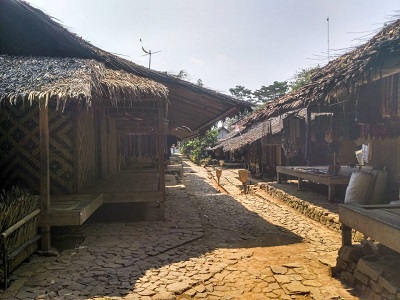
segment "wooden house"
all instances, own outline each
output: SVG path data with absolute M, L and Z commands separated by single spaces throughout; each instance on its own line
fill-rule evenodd
M 274 172 L 273 170 L 275 166 L 281 164 L 281 139 L 280 135 L 283 123 L 281 117 L 276 117 L 266 121 L 255 124 L 247 128 L 243 127 L 241 131 L 234 132 L 219 141 L 213 148 L 214 151 L 229 154 L 229 157 L 235 158 L 243 162 L 246 166 L 254 175 L 263 173 L 266 175 Z
M 1 188 L 6 189 L 13 185 L 18 185 L 41 195 L 41 219 L 42 249 L 50 248 L 50 226 L 80 225 L 99 207 L 107 204 L 141 202 L 145 204 L 156 219 L 163 219 L 165 199 L 164 167 L 168 149 L 176 138 L 185 138 L 202 133 L 219 120 L 249 108 L 247 104 L 209 89 L 200 87 L 164 73 L 151 70 L 97 48 L 64 28 L 49 16 L 25 2 L 17 0 L 0 0 L 0 174 Z
M 218 128 L 218 131 L 217 140 L 219 140 L 224 137 L 231 132 L 226 128 L 227 127 L 221 126 L 222 127 Z
M 328 155 L 333 140 L 338 143 L 340 161 L 345 164 L 355 161 L 354 151 L 363 143 L 370 143 L 372 151 L 369 164 L 386 166 L 391 174 L 390 181 L 393 190 L 397 190 L 400 183 L 400 166 L 397 162 L 399 157 L 397 144 L 399 139 L 399 132 L 397 125 L 399 116 L 397 106 L 399 96 L 398 85 L 400 58 L 399 59 L 400 46 L 398 42 L 399 36 L 400 20 L 396 20 L 387 25 L 366 43 L 343 55 L 329 62 L 329 64 L 316 73 L 309 84 L 270 103 L 263 110 L 258 110 L 248 116 L 242 121 L 242 125 L 248 127 L 261 121 L 293 111 L 301 109 L 306 109 L 305 117 L 306 131 L 304 145 L 305 159 L 310 165 L 330 163 L 332 155 Z

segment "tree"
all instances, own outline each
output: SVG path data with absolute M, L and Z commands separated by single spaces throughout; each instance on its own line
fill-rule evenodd
M 317 65 L 319 66 L 302 69 L 300 71 L 296 72 L 294 76 L 294 80 L 290 83 L 290 87 L 291 91 L 294 91 L 306 85 L 311 82 L 311 78 L 321 69 L 319 65 Z
M 182 153 L 188 155 L 191 160 L 199 165 L 201 159 L 205 156 L 204 154 L 206 148 L 214 145 L 217 140 L 218 132 L 215 128 L 207 131 L 202 135 L 185 142 L 181 144 L 180 151 Z
M 251 90 L 246 88 L 243 86 L 238 85 L 234 87 L 236 88 L 230 88 L 229 91 L 233 96 L 240 100 L 247 101 L 254 103 L 254 101 L 253 94 Z
M 202 80 L 200 79 L 197 80 L 197 85 L 201 87 L 205 86 L 204 85 Z
M 263 86 L 259 89 L 253 92 L 254 97 L 257 99 L 257 102 L 266 103 L 273 100 L 286 94 L 286 93 L 289 89 L 288 82 L 286 81 L 280 82 L 276 81 L 271 85 L 267 86 Z

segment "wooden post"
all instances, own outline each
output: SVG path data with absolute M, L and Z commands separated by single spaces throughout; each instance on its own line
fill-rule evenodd
M 158 134 L 157 149 L 158 159 L 159 181 L 159 189 L 162 193 L 162 198 L 160 204 L 159 202 L 160 213 L 159 215 L 160 219 L 164 219 L 165 215 L 165 176 L 164 163 L 165 165 L 164 156 L 164 149 L 165 145 L 164 132 L 164 107 L 161 102 L 158 107 Z
M 334 202 L 335 196 L 335 186 L 334 184 L 330 184 L 329 186 L 328 184 L 328 201 L 330 202 Z
M 79 141 L 79 134 L 81 134 L 79 130 L 79 121 L 80 115 L 78 109 L 79 108 L 76 108 L 76 112 L 73 116 L 73 130 L 74 134 L 73 139 L 73 157 L 74 161 L 73 163 L 74 175 L 73 173 L 74 178 L 74 182 L 73 193 L 79 194 L 78 193 L 80 192 L 80 188 L 79 181 L 80 181 L 79 174 L 79 146 L 80 148 Z
M 305 145 L 305 159 L 307 162 L 307 166 L 311 165 L 310 164 L 310 151 L 311 143 L 310 139 L 311 121 L 311 110 L 308 106 L 307 108 L 306 111 L 305 128 L 306 126 Z
M 282 174 L 278 172 L 277 173 L 277 183 L 280 184 L 282 183 Z
M 48 214 L 50 210 L 50 182 L 49 159 L 49 142 L 48 109 L 49 95 L 47 94 L 45 98 L 39 99 L 40 106 L 39 109 L 40 143 L 40 204 L 42 212 L 45 217 L 44 221 L 45 225 L 41 227 L 41 249 L 44 251 L 49 251 L 51 246 L 50 227 L 48 223 Z

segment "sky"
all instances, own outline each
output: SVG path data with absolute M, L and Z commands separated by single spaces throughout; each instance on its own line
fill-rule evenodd
M 149 67 L 149 57 L 142 49 L 151 50 L 151 69 L 177 75 L 183 69 L 188 75 L 187 79 L 195 84 L 199 78 L 206 87 L 229 95 L 229 88 L 241 85 L 253 91 L 276 81 L 291 81 L 296 73 L 303 69 L 318 66 L 324 66 L 331 59 L 368 40 L 375 33 L 396 16 L 400 17 L 400 0 L 191 0 L 27 0 L 31 5 L 44 11 L 70 30 L 98 47 L 144 66 Z

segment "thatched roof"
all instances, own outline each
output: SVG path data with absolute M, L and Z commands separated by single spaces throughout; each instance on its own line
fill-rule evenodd
M 223 140 L 219 141 L 217 145 L 212 148 L 214 150 L 220 148 L 225 152 L 239 149 L 247 145 L 249 145 L 267 135 L 274 135 L 279 134 L 283 126 L 283 122 L 281 117 L 276 117 L 266 121 L 262 122 L 249 129 L 245 133 L 235 132 L 237 136 L 232 136 Z
M 133 101 L 145 97 L 167 98 L 168 91 L 166 87 L 154 81 L 144 78 L 122 71 L 107 69 L 104 64 L 97 61 L 88 59 L 66 58 L 30 57 L 0 55 L 0 102 L 7 100 L 15 104 L 17 100 L 28 100 L 31 102 L 38 100 L 38 98 L 48 96 L 54 99 L 59 103 L 58 107 L 64 108 L 67 101 L 84 101 L 90 104 L 94 95 L 110 99 L 113 105 L 117 105 L 123 99 L 126 101 Z
M 379 78 L 400 72 L 400 18 L 386 26 L 366 43 L 343 55 L 333 60 L 326 66 L 314 75 L 310 84 L 300 89 L 286 95 L 272 102 L 262 109 L 257 111 L 243 119 L 242 124 L 248 125 L 292 110 L 317 105 L 325 101 L 329 94 L 342 91 L 348 93 L 357 85 Z
M 307 113 L 306 109 L 301 109 L 299 110 L 294 110 L 253 125 L 242 134 L 233 137 L 233 136 L 222 141 L 212 148 L 214 150 L 220 148 L 224 151 L 232 151 L 237 150 L 253 143 L 265 136 L 269 137 L 276 136 L 280 134 L 283 127 L 283 123 L 285 119 L 296 118 L 305 119 Z M 333 113 L 311 113 L 311 121 L 313 121 L 319 116 L 331 116 Z
M 92 59 L 102 63 L 107 69 L 120 70 L 142 77 L 149 78 L 166 86 L 170 92 L 168 97 L 170 108 L 167 119 L 173 123 L 175 128 L 189 128 L 193 131 L 204 131 L 221 119 L 233 116 L 240 111 L 248 110 L 252 107 L 247 103 L 209 89 L 201 87 L 162 72 L 151 70 L 98 48 L 69 31 L 43 12 L 22 1 L 16 0 L 0 0 L 0 54 L 23 56 L 30 56 Z

